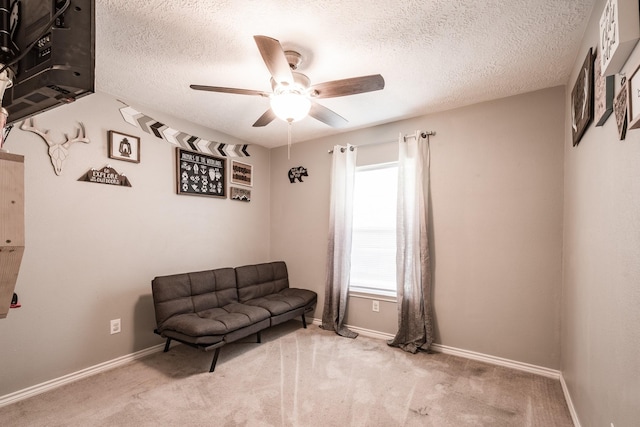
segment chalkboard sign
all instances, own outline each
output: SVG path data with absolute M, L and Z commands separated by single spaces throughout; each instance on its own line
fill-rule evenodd
M 184 194 L 226 198 L 226 159 L 197 152 L 188 151 L 177 147 L 177 190 L 178 194 Z

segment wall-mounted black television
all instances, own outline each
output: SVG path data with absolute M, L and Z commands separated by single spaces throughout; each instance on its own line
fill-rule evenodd
M 4 5 L 8 6 L 8 16 L 0 16 L 0 33 L 1 53 L 3 65 L 9 64 L 13 72 L 13 86 L 6 90 L 1 104 L 8 112 L 7 125 L 58 106 L 72 102 L 76 99 L 94 92 L 95 66 L 95 0 L 0 0 L 0 11 Z

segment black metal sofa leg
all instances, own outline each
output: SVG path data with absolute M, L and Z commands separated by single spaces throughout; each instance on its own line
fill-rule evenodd
M 167 338 L 166 345 L 165 343 L 164 351 L 162 352 L 167 352 L 169 349 L 171 341 L 171 338 Z
M 214 354 L 211 366 L 209 372 L 214 372 L 215 368 L 218 358 L 220 350 L 220 346 L 219 348 L 216 348 Z
M 215 367 L 219 356 L 219 353 L 221 349 L 221 347 L 217 347 L 219 348 L 216 348 L 214 353 L 213 358 L 210 369 L 210 373 L 215 371 Z M 261 331 L 256 332 L 257 339 L 257 343 L 261 343 Z
M 307 328 L 307 324 L 304 312 L 302 315 L 302 318 L 303 328 L 307 329 L 305 328 Z

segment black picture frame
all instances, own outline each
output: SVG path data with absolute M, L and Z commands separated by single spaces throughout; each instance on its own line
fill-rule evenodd
M 136 163 L 140 163 L 140 138 L 135 136 L 112 130 L 108 130 L 108 158 Z
M 223 198 L 227 198 L 227 185 L 226 158 L 214 156 L 198 152 L 191 151 L 176 147 L 176 170 L 177 194 Z
M 571 121 L 573 146 L 577 146 L 593 118 L 593 61 L 592 48 L 589 49 L 580 69 L 573 88 L 571 96 Z

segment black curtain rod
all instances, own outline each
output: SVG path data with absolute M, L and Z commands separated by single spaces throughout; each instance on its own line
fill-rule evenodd
M 427 136 L 431 136 L 436 134 L 435 133 L 434 131 L 426 131 L 428 132 L 423 132 L 420 134 L 421 138 L 427 138 Z M 408 137 L 415 137 L 415 135 L 411 134 L 413 135 L 408 135 L 404 137 L 405 139 Z

